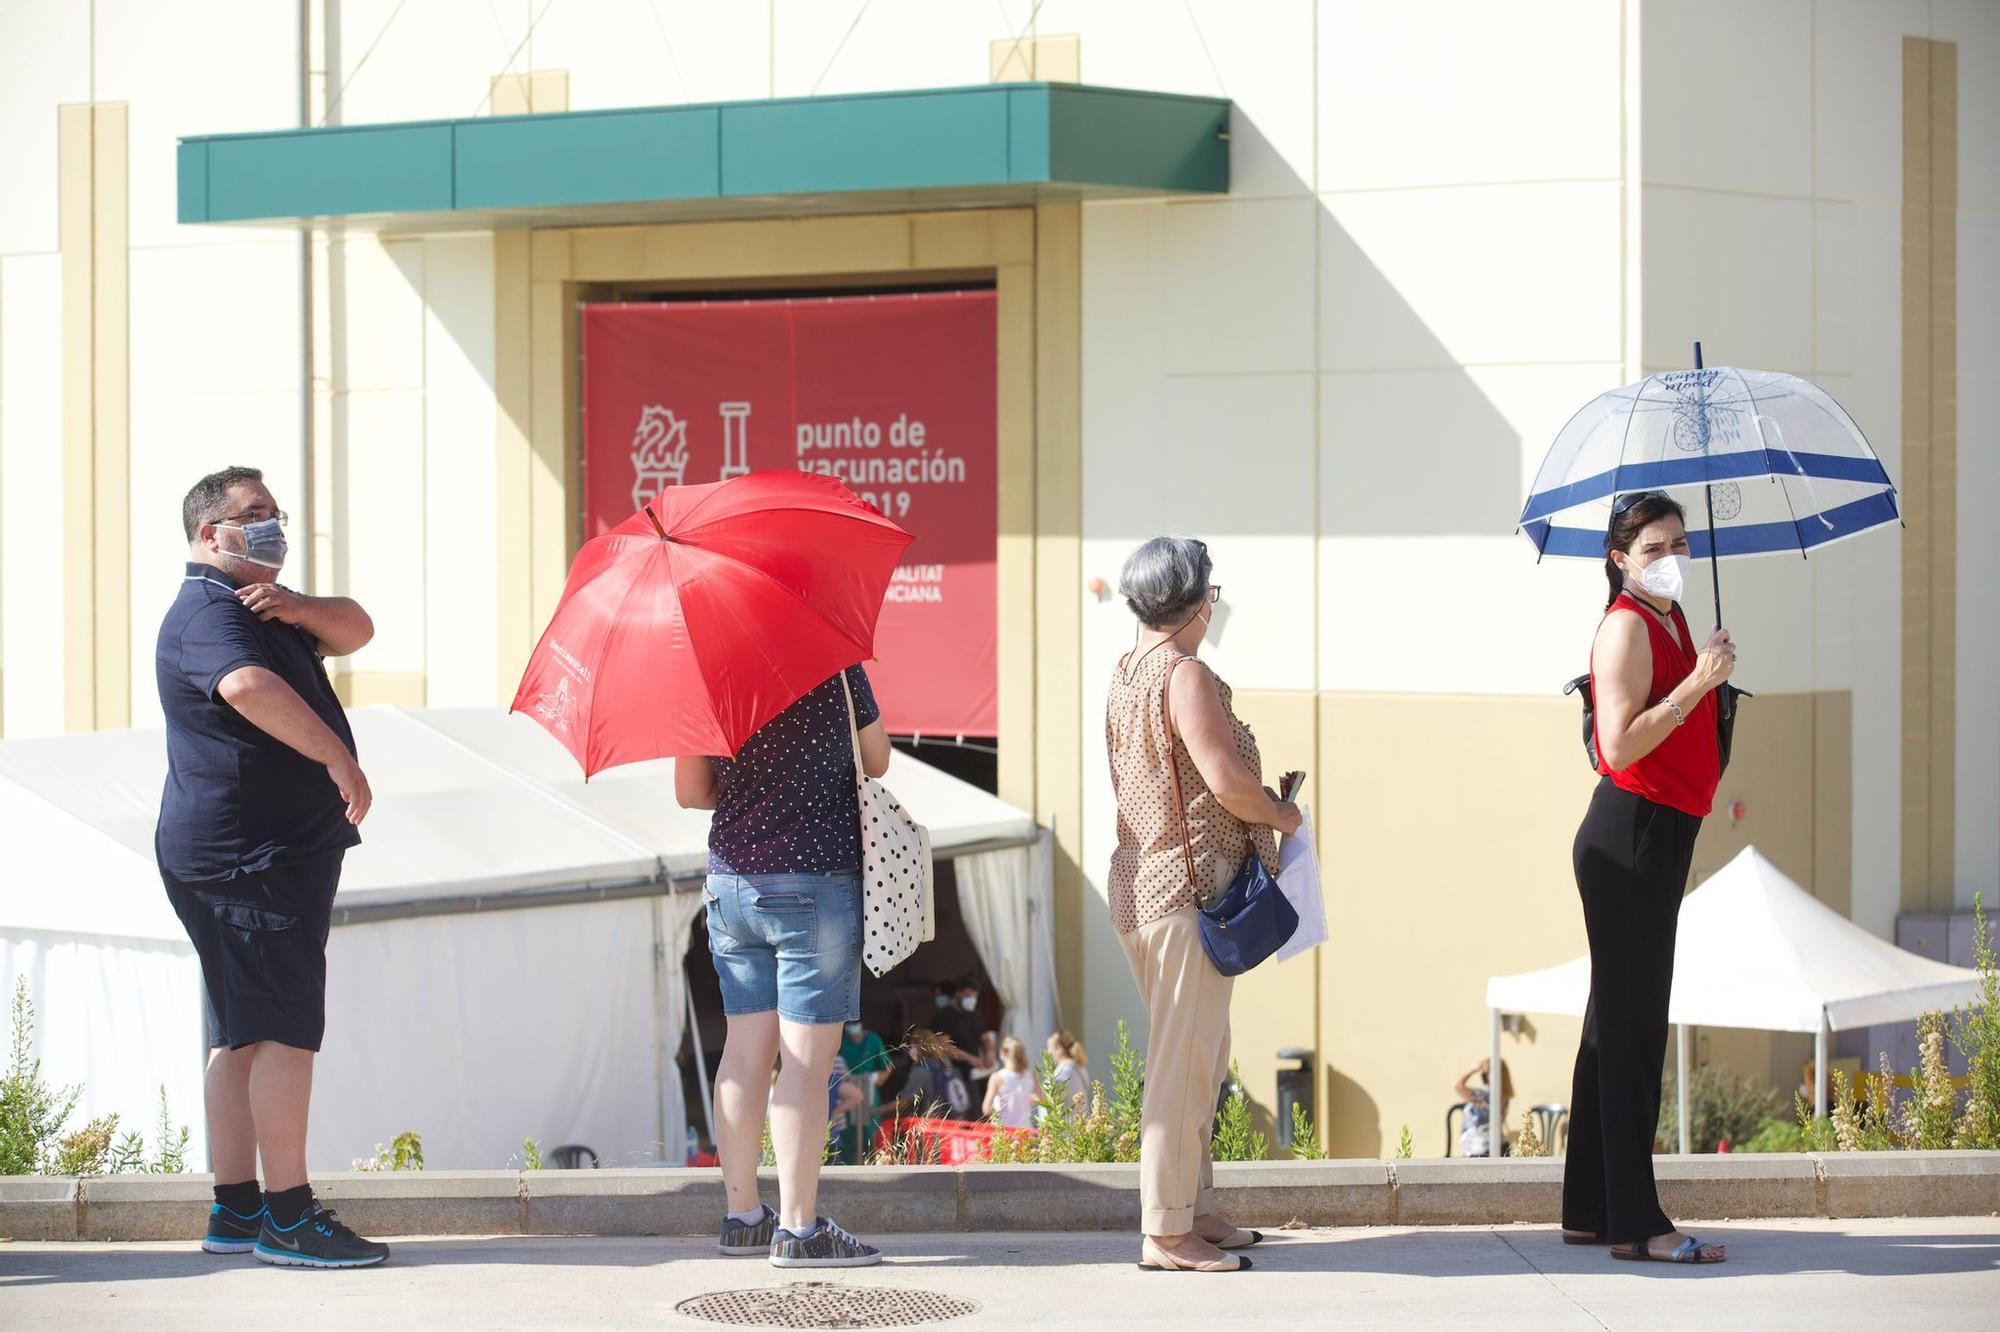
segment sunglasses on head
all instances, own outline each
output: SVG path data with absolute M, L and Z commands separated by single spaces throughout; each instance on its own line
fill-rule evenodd
M 1611 511 L 1614 518 L 1623 515 L 1644 501 L 1655 499 L 1670 500 L 1666 492 L 1659 490 L 1648 490 L 1623 494 L 1616 498 Z

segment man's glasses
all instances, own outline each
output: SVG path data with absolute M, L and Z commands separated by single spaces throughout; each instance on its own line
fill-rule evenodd
M 249 522 L 269 521 L 252 512 L 225 516 L 215 521 L 218 523 L 236 524 L 240 525 Z M 284 510 L 276 510 L 272 516 L 282 529 L 288 528 L 289 516 Z
M 1218 603 L 1221 589 L 1221 584 L 1210 584 L 1205 600 L 1209 603 L 1212 604 Z

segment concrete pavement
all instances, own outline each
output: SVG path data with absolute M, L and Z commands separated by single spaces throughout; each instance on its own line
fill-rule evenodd
M 978 1305 L 977 1310 L 935 1327 L 1190 1328 L 1249 1323 L 1271 1327 L 1503 1326 L 1561 1329 L 1929 1327 L 2000 1327 L 2000 1217 L 1855 1220 L 1795 1219 L 1690 1226 L 1698 1235 L 1730 1245 L 1730 1263 L 1701 1269 L 1613 1262 L 1601 1250 L 1563 1245 L 1554 1228 L 1541 1226 L 1311 1229 L 1278 1233 L 1252 1251 L 1258 1270 L 1231 1276 L 1172 1276 L 1135 1270 L 1136 1241 L 1119 1233 L 972 1233 L 885 1237 L 890 1260 L 877 1268 L 827 1273 L 780 1272 L 761 1260 L 721 1259 L 708 1241 L 656 1238 L 446 1237 L 397 1240 L 390 1264 L 365 1271 L 320 1273 L 272 1269 L 247 1258 L 205 1256 L 193 1243 L 0 1242 L 0 1323 L 9 1326 L 196 1328 L 306 1325 L 472 1327 L 715 1327 L 677 1313 L 680 1302 L 712 1292 L 824 1279 L 844 1287 L 938 1292 Z

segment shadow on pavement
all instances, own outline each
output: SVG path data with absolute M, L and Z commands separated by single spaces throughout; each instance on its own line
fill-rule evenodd
M 1614 1261 L 1603 1248 L 1564 1245 L 1555 1229 L 1368 1231 L 1277 1231 L 1249 1251 L 1257 1272 L 1272 1274 L 1344 1273 L 1441 1278 L 1486 1278 L 1534 1273 L 1553 1279 L 1617 1275 L 1647 1278 L 1725 1280 L 1733 1277 L 1839 1273 L 1867 1276 L 1929 1276 L 2000 1269 L 2000 1237 L 1961 1233 L 1852 1234 L 1720 1224 L 1692 1228 L 1701 1238 L 1729 1245 L 1729 1262 L 1706 1267 Z M 722 1262 L 707 1238 L 502 1237 L 393 1239 L 392 1268 L 540 1267 L 672 1268 L 689 1261 Z M 918 1276 L 967 1268 L 1096 1266 L 1137 1273 L 1138 1238 L 1120 1231 L 1071 1234 L 881 1236 L 886 1262 L 877 1272 Z M 173 1280 L 274 1271 L 247 1255 L 217 1256 L 194 1247 L 103 1245 L 15 1250 L 0 1270 L 0 1291 L 62 1284 Z M 754 1284 L 781 1274 L 760 1260 L 735 1263 Z M 296 1273 L 277 1273 L 272 1280 L 298 1279 Z M 346 1279 L 367 1280 L 365 1271 Z

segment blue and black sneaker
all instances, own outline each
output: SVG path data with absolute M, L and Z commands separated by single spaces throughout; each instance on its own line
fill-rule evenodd
M 255 1246 L 266 1209 L 260 1206 L 254 1214 L 245 1215 L 218 1202 L 212 1206 L 202 1247 L 207 1252 L 221 1254 L 237 1254 L 250 1252 Z
M 256 1258 L 272 1265 L 324 1268 L 347 1268 L 378 1264 L 389 1258 L 389 1246 L 360 1238 L 315 1198 L 297 1220 L 287 1227 L 277 1226 L 267 1209 L 255 1246 Z
M 819 1216 L 805 1232 L 796 1232 L 782 1227 L 775 1230 L 769 1253 L 771 1266 L 787 1268 L 848 1267 L 872 1265 L 880 1262 L 882 1257 L 879 1249 L 858 1239 L 824 1216 Z
M 777 1227 L 777 1213 L 766 1204 L 760 1204 L 760 1215 L 758 1221 L 747 1223 L 726 1215 L 721 1226 L 718 1248 L 721 1253 L 730 1256 L 766 1256 L 770 1251 L 774 1233 Z

